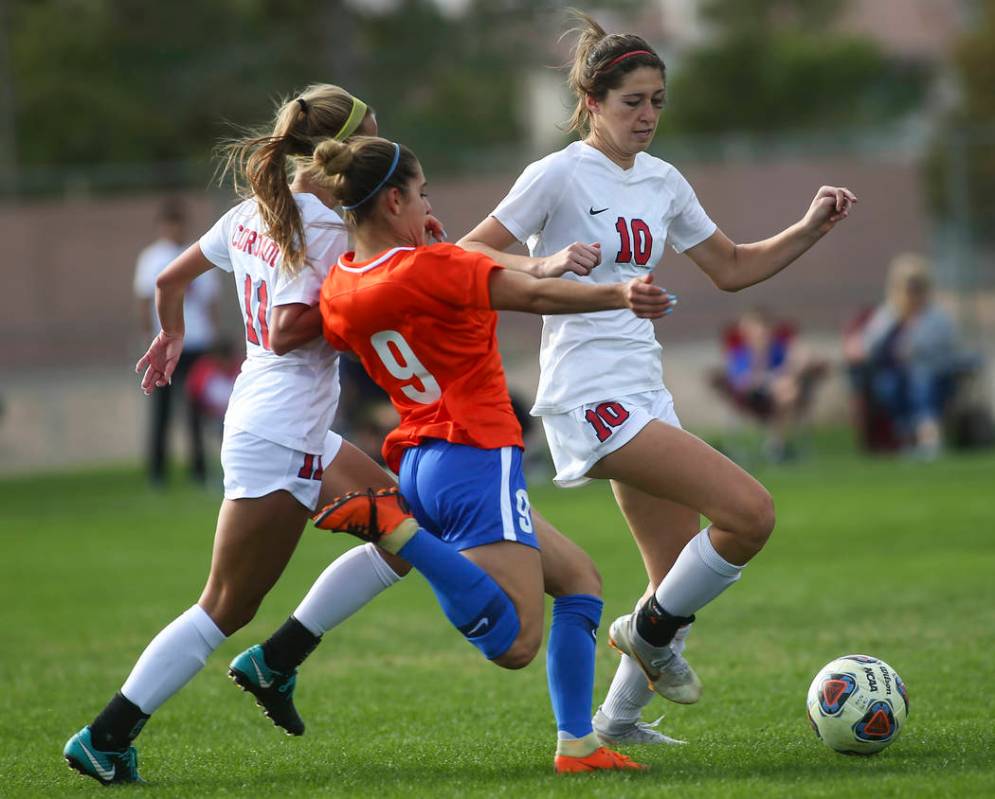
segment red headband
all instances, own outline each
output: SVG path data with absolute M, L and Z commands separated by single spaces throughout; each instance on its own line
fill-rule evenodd
M 609 69 L 621 61 L 637 55 L 653 55 L 655 54 L 648 50 L 634 50 L 625 53 L 615 58 L 604 68 L 605 70 Z

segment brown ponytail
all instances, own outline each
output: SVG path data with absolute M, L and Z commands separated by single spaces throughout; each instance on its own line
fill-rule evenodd
M 328 84 L 314 84 L 280 103 L 270 133 L 254 134 L 222 143 L 220 150 L 222 158 L 219 181 L 232 172 L 236 191 L 241 197 L 255 197 L 268 235 L 277 243 L 282 254 L 282 268 L 294 275 L 304 266 L 307 245 L 302 219 L 288 183 L 290 166 L 310 167 L 315 146 L 320 142 L 341 132 L 353 109 L 355 99 L 341 87 Z
M 353 228 L 371 216 L 376 206 L 375 198 L 383 189 L 392 187 L 403 189 L 418 173 L 418 160 L 409 148 L 378 137 L 355 136 L 344 142 L 328 139 L 318 144 L 314 151 L 312 176 L 316 181 L 330 189 L 343 204 L 345 222 Z M 390 171 L 396 155 L 396 166 Z
M 590 127 L 590 114 L 584 102 L 588 94 L 599 100 L 603 99 L 609 90 L 618 88 L 626 74 L 641 66 L 648 66 L 660 69 L 661 77 L 666 78 L 664 62 L 643 38 L 633 34 L 609 34 L 589 15 L 576 9 L 569 9 L 569 15 L 579 24 L 567 31 L 565 35 L 577 34 L 577 39 L 573 48 L 568 83 L 576 98 L 575 109 L 567 125 L 568 130 L 586 134 Z

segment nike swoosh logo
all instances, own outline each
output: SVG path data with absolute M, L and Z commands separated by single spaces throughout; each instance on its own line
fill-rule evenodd
M 472 629 L 467 632 L 467 637 L 471 637 L 480 629 L 486 627 L 489 623 L 489 617 L 482 617 L 478 622 Z
M 608 207 L 603 208 L 598 210 L 595 210 L 592 205 L 589 210 L 589 214 L 592 215 L 596 215 L 608 210 Z
M 255 660 L 250 655 L 250 660 L 255 670 L 260 687 L 264 688 L 268 688 L 272 686 L 274 680 L 265 680 L 259 667 Z
M 101 778 L 109 781 L 114 779 L 116 771 L 116 767 L 112 766 L 109 770 L 103 767 L 82 741 L 80 741 L 80 745 L 90 762 Z

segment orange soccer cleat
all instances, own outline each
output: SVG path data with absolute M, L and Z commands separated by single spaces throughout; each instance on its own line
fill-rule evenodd
M 373 543 L 395 554 L 408 542 L 418 529 L 417 524 L 408 511 L 408 506 L 397 488 L 351 492 L 334 499 L 311 518 L 319 529 L 352 534 L 364 541 Z
M 560 774 L 589 772 L 604 770 L 644 770 L 648 767 L 638 763 L 626 756 L 605 747 L 600 747 L 589 755 L 578 757 L 559 754 L 555 757 L 554 764 L 556 772 Z

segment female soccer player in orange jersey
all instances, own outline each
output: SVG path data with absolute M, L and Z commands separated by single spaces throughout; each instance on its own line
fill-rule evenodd
M 314 518 L 320 528 L 350 532 L 400 555 L 429 579 L 448 618 L 489 658 L 512 668 L 527 664 L 539 647 L 543 618 L 543 566 L 521 465 L 522 433 L 511 407 L 496 339 L 497 309 L 550 314 L 615 309 L 646 318 L 658 318 L 671 308 L 671 297 L 643 277 L 610 286 L 583 286 L 562 281 L 544 281 L 504 269 L 488 257 L 447 244 L 425 245 L 426 220 L 431 212 L 421 167 L 409 149 L 383 139 L 358 137 L 346 144 L 330 140 L 315 148 L 315 161 L 330 178 L 329 189 L 341 199 L 356 250 L 340 257 L 325 281 L 320 298 L 325 337 L 335 348 L 355 352 L 372 378 L 388 393 L 401 421 L 387 437 L 383 450 L 387 464 L 399 474 L 400 492 L 415 517 L 406 516 L 397 491 L 357 493 L 336 500 Z M 602 599 L 588 593 L 556 597 L 549 646 L 548 674 L 551 697 L 558 724 L 556 770 L 563 772 L 639 767 L 600 744 L 590 722 L 596 630 L 600 620 Z M 423 546 L 439 547 L 441 540 L 492 577 L 511 603 L 488 599 L 484 584 L 467 598 L 438 590 L 464 565 L 436 562 Z
M 696 612 L 738 580 L 743 568 L 763 547 L 774 528 L 774 503 L 762 485 L 734 463 L 681 428 L 663 379 L 660 348 L 651 323 L 618 313 L 551 316 L 544 320 L 540 358 L 541 376 L 533 413 L 542 418 L 561 486 L 580 485 L 592 479 L 608 479 L 647 567 L 650 587 L 636 611 L 615 621 L 610 629 L 612 643 L 625 654 L 606 701 L 596 714 L 595 727 L 605 741 L 652 743 L 670 740 L 637 719 L 653 692 L 680 703 L 695 703 L 702 689 L 699 680 L 682 655 L 683 638 Z M 459 243 L 490 255 L 505 266 L 545 277 L 561 276 L 576 284 L 611 285 L 654 272 L 667 244 L 684 253 L 721 289 L 732 292 L 766 280 L 788 266 L 847 216 L 857 199 L 848 189 L 823 185 L 800 220 L 770 238 L 747 244 L 733 244 L 708 217 L 685 178 L 672 166 L 648 153 L 665 100 L 664 62 L 640 36 L 609 34 L 583 14 L 569 82 L 578 100 L 571 125 L 584 138 L 528 166 L 497 209 Z M 503 253 L 515 240 L 528 244 L 530 258 Z M 711 522 L 698 532 L 699 513 Z

